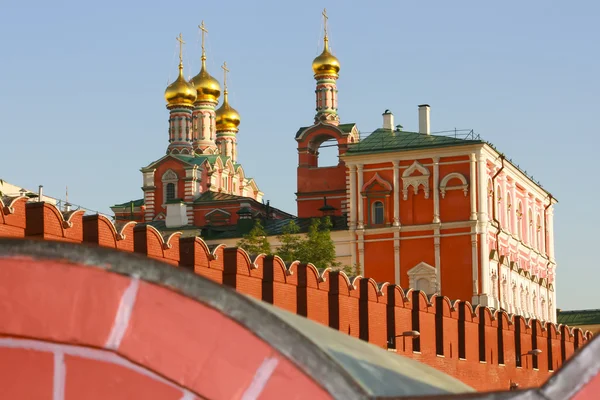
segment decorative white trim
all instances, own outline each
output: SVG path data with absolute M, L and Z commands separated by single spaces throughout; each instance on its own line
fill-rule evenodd
M 440 183 L 440 188 L 439 188 L 442 198 L 445 198 L 446 191 L 453 190 L 463 190 L 465 198 L 468 194 L 468 189 L 469 185 L 468 185 L 466 177 L 462 174 L 457 172 L 453 172 L 444 176 Z M 453 179 L 458 179 L 461 181 L 461 185 L 456 185 L 448 186 L 448 182 Z
M 173 170 L 169 169 L 163 174 L 161 179 L 163 187 L 163 202 L 166 203 L 167 201 L 167 185 L 171 183 L 174 184 L 174 199 L 178 198 L 177 197 L 178 187 L 178 176 Z
M 415 161 L 409 168 L 404 171 L 402 175 L 403 187 L 403 199 L 406 200 L 408 199 L 408 191 L 409 187 L 413 187 L 414 194 L 417 195 L 419 186 L 423 185 L 424 189 L 425 200 L 429 198 L 429 180 L 430 174 L 429 170 L 417 161 Z M 423 175 L 410 176 L 416 171 L 420 172 Z
M 406 272 L 409 277 L 409 287 L 417 289 L 417 283 L 420 279 L 424 279 L 428 281 L 429 285 L 429 291 L 426 291 L 426 294 L 432 294 L 436 292 L 437 284 L 436 269 L 430 265 L 424 262 L 421 262 L 408 271 Z
M 374 184 L 377 183 L 383 187 L 384 187 L 386 191 L 391 192 L 392 190 L 392 186 L 389 182 L 384 179 L 380 177 L 378 173 L 375 173 L 375 175 L 365 183 L 361 189 L 362 193 L 366 192 L 369 187 Z

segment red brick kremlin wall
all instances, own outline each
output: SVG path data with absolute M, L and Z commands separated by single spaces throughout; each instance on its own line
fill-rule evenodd
M 82 211 L 62 212 L 52 205 L 45 203 L 27 203 L 25 198 L 5 199 L 0 204 L 0 237 L 16 237 L 93 244 L 142 254 L 194 272 L 207 278 L 234 288 L 239 292 L 270 303 L 384 348 L 388 348 L 388 339 L 413 329 L 421 332 L 418 339 L 398 337 L 395 341 L 396 352 L 423 362 L 459 379 L 478 390 L 507 390 L 511 381 L 519 384 L 521 388 L 539 386 L 577 350 L 591 338 L 591 333 L 574 328 L 511 315 L 484 307 L 473 307 L 466 301 L 452 301 L 442 296 L 427 297 L 420 291 L 404 290 L 398 286 L 361 277 L 349 278 L 344 273 L 329 270 L 319 271 L 311 265 L 296 263 L 287 265 L 278 257 L 260 255 L 254 258 L 241 249 L 223 246 L 209 247 L 199 238 L 183 238 L 177 233 L 164 237 L 154 228 L 143 224 L 129 223 L 117 227 L 107 218 L 101 215 L 84 216 Z M 543 350 L 539 356 L 519 356 L 534 348 Z

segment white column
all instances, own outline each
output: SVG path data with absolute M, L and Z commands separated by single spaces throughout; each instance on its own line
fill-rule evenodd
M 479 226 L 480 258 L 480 269 L 481 273 L 479 278 L 481 286 L 480 304 L 487 305 L 487 296 L 489 293 L 489 282 L 490 278 L 489 273 L 489 250 L 487 234 L 488 223 L 487 196 L 486 184 L 488 175 L 485 155 L 480 153 L 478 159 L 478 178 L 479 210 L 478 214 Z
M 393 226 L 400 226 L 399 207 L 400 203 L 399 192 L 399 161 L 393 161 Z
M 359 164 L 357 167 L 358 179 L 357 197 L 358 205 L 358 214 L 357 229 L 363 229 L 364 227 L 363 200 L 361 191 L 363 186 L 363 165 Z
M 470 153 L 470 178 L 469 182 L 471 215 L 470 218 L 472 220 L 477 220 L 477 207 L 476 203 L 477 197 L 477 186 L 478 188 L 476 177 L 476 157 L 475 153 Z
M 400 286 L 401 285 L 401 281 L 400 260 L 400 233 L 397 229 L 394 233 L 394 256 L 395 278 L 395 284 Z
M 472 285 L 473 289 L 472 304 L 478 301 L 479 287 L 478 255 L 477 250 L 477 228 L 472 226 L 471 231 L 472 258 Z
M 356 229 L 356 199 L 357 195 L 356 184 L 356 165 L 349 165 L 350 194 L 350 230 Z
M 548 246 L 546 252 L 550 260 L 554 262 L 555 257 L 554 250 L 554 241 L 553 218 L 553 206 L 550 206 L 547 210 L 547 220 L 548 240 Z M 556 294 L 556 287 L 554 292 Z
M 440 244 L 440 231 L 437 227 L 434 231 L 434 258 L 436 273 L 436 292 L 441 293 L 441 267 Z
M 433 157 L 433 192 L 434 208 L 433 223 L 440 223 L 439 212 L 439 157 Z
M 361 275 L 365 276 L 365 265 L 364 244 L 364 235 L 363 231 L 359 231 L 358 236 L 358 246 L 359 262 L 362 273 Z

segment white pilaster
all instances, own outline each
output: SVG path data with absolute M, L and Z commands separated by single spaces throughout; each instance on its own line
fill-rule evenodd
M 364 225 L 363 202 L 364 204 L 362 193 L 361 193 L 363 185 L 363 165 L 359 164 L 357 167 L 358 179 L 357 197 L 358 205 L 358 214 L 357 229 L 364 229 Z
M 397 229 L 394 233 L 394 256 L 395 284 L 400 286 L 401 285 L 400 278 L 401 280 L 400 261 L 400 233 Z
M 400 203 L 399 190 L 400 181 L 399 183 L 399 161 L 395 160 L 397 161 L 393 161 L 393 226 L 400 226 L 399 207 Z
M 470 175 L 469 186 L 470 194 L 470 205 L 471 213 L 470 220 L 477 220 L 477 207 L 476 203 L 477 197 L 477 190 L 478 184 L 477 186 L 476 171 L 476 157 L 475 153 L 470 153 Z
M 365 264 L 364 243 L 364 231 L 359 231 L 358 234 L 358 246 L 359 262 L 362 273 L 361 275 L 365 275 Z
M 479 288 L 479 275 L 478 264 L 477 241 L 477 228 L 472 226 L 471 231 L 472 258 L 472 282 L 473 292 L 472 301 L 473 305 L 478 300 Z
M 479 278 L 481 289 L 479 299 L 479 304 L 487 305 L 487 296 L 489 293 L 489 282 L 490 278 L 489 273 L 489 249 L 487 237 L 488 215 L 487 207 L 488 203 L 487 199 L 488 195 L 486 190 L 487 184 L 487 179 L 488 175 L 485 155 L 479 153 L 478 158 L 478 178 L 479 210 L 478 214 L 479 228 L 480 260 L 480 269 L 481 273 Z
M 547 220 L 548 240 L 548 248 L 546 249 L 546 253 L 551 261 L 554 262 L 555 258 L 554 247 L 554 240 L 553 217 L 553 206 L 550 206 L 546 213 Z M 556 288 L 555 291 L 556 293 Z
M 440 223 L 439 212 L 439 157 L 433 157 L 433 192 L 434 208 L 433 223 Z M 439 277 L 438 275 L 438 285 L 439 283 Z
M 356 229 L 356 202 L 357 198 L 356 179 L 356 165 L 349 165 L 350 194 L 350 221 L 349 225 L 351 230 Z
M 441 265 L 440 242 L 440 231 L 437 227 L 434 231 L 434 256 L 436 275 L 436 292 L 441 293 L 441 288 L 442 284 L 441 279 Z

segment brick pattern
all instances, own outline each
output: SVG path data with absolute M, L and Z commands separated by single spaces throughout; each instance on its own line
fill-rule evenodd
M 87 243 L 139 253 L 191 271 L 250 296 L 270 303 L 384 348 L 390 343 L 397 353 L 419 360 L 459 379 L 478 390 L 506 390 L 511 380 L 518 383 L 521 388 L 539 386 L 592 336 L 590 332 L 509 314 L 483 307 L 474 308 L 466 301 L 452 301 L 442 296 L 426 297 L 424 293 L 411 290 L 405 291 L 398 286 L 360 277 L 349 279 L 344 273 L 329 270 L 319 271 L 311 265 L 296 263 L 286 265 L 279 257 L 251 256 L 241 249 L 222 246 L 210 247 L 199 238 L 183 238 L 177 233 L 165 237 L 148 225 L 130 223 L 117 228 L 104 216 L 65 215 L 52 205 L 41 203 L 16 204 L 12 214 L 6 213 L 6 206 L 0 209 L 0 236 L 26 237 Z M 74 274 L 68 276 L 56 268 L 54 278 L 41 271 L 32 272 L 41 294 L 47 281 L 63 282 L 64 287 L 79 288 L 83 305 L 101 297 L 107 317 L 117 311 L 104 294 L 94 297 L 96 281 L 100 282 L 106 278 L 98 277 L 88 281 Z M 37 338 L 55 341 L 65 340 L 81 330 L 87 332 L 89 327 L 82 325 L 82 318 L 75 326 L 71 320 L 59 322 L 64 331 L 61 336 L 45 337 L 38 331 L 48 324 L 0 318 L 0 333 L 29 337 L 33 330 Z M 2 276 L 0 282 L 11 282 L 10 290 L 0 293 L 10 299 L 23 299 L 22 304 L 45 310 L 44 318 L 60 318 L 54 310 L 78 305 L 57 304 L 39 297 L 26 298 L 28 290 L 19 290 L 18 282 L 12 282 L 10 276 Z M 98 337 L 86 337 L 86 345 L 97 346 L 103 343 L 99 338 L 107 334 L 97 327 L 93 330 Z M 394 337 L 410 330 L 420 331 L 420 338 Z M 121 293 L 128 286 L 114 281 L 112 290 Z M 543 350 L 539 356 L 521 356 L 534 348 Z M 89 321 L 90 327 L 101 323 L 101 314 Z M 180 306 L 173 317 L 184 315 Z M 18 314 L 28 315 L 29 310 L 20 310 Z M 150 331 L 143 334 L 160 335 Z M 183 350 L 177 355 L 188 355 Z
M 171 289 L 105 270 L 69 262 L 34 259 L 21 256 L 4 256 L 0 262 L 0 385 L 3 389 L 2 398 L 19 399 L 31 398 L 60 400 L 67 399 L 202 399 L 281 398 L 289 391 L 299 398 L 330 399 L 329 395 L 310 378 L 278 352 L 248 329 L 207 305 L 184 296 Z

